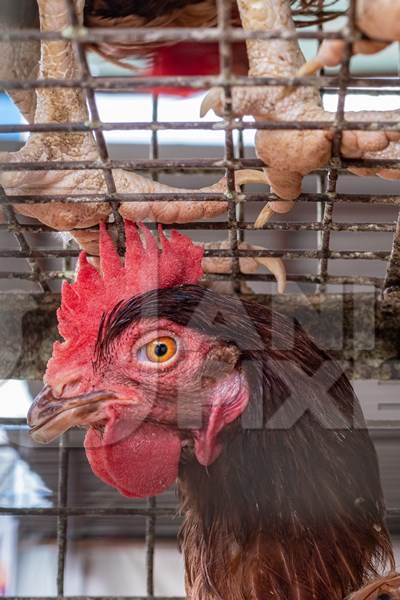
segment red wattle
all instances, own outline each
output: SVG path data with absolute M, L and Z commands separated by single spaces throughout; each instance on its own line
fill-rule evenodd
M 107 423 L 103 436 L 96 430 L 91 428 L 86 435 L 85 442 L 86 455 L 94 473 L 106 483 L 116 488 L 121 494 L 131 497 L 145 497 L 160 494 L 171 486 L 177 479 L 181 449 L 181 442 L 177 433 L 159 426 L 145 422 L 125 435 L 121 435 L 121 415 L 117 415 Z M 130 425 L 125 422 L 126 427 Z
M 203 428 L 195 433 L 195 451 L 196 457 L 199 463 L 205 466 L 212 464 L 218 457 L 223 447 L 218 440 L 219 433 L 223 430 L 225 426 L 233 422 L 241 415 L 242 415 L 248 404 L 250 395 L 246 377 L 243 373 L 236 370 L 217 383 L 209 394 L 209 415 L 207 425 Z

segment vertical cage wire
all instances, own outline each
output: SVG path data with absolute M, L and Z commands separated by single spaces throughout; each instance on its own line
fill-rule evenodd
M 148 507 L 153 513 L 146 518 L 146 536 L 145 540 L 146 546 L 146 584 L 147 594 L 149 598 L 153 598 L 155 587 L 154 574 L 155 554 L 156 532 L 157 519 L 156 515 L 157 501 L 155 497 L 148 498 Z M 159 158 L 159 150 L 158 131 L 154 129 L 151 133 L 151 138 L 149 150 L 149 158 L 152 160 Z M 152 122 L 156 123 L 158 120 L 158 94 L 152 93 Z M 157 181 L 158 177 L 157 173 L 152 173 L 153 180 Z
M 64 596 L 65 571 L 66 563 L 67 544 L 68 522 L 68 516 L 61 511 L 68 507 L 68 484 L 69 462 L 69 450 L 65 443 L 65 437 L 62 436 L 59 443 L 58 478 L 57 503 L 58 512 L 57 517 L 57 549 L 58 553 L 57 560 L 57 579 L 56 583 L 57 591 L 57 595 L 59 598 Z
M 101 121 L 96 100 L 95 90 L 89 86 L 84 86 L 84 96 L 86 100 L 89 112 L 89 125 L 93 133 L 99 157 L 102 163 L 102 170 L 110 202 L 112 208 L 112 212 L 118 231 L 118 249 L 120 254 L 124 254 L 125 242 L 125 237 L 122 218 L 118 210 L 119 204 L 113 200 L 117 192 L 116 186 L 112 170 L 108 165 L 110 158 L 103 131 L 101 127 Z M 85 47 L 78 37 L 73 42 L 74 49 L 77 57 L 81 75 L 82 84 L 88 83 L 91 76 Z M 74 0 L 65 0 L 69 15 L 71 26 L 77 28 L 81 25 L 78 20 L 74 3 Z
M 89 201 L 103 200 L 111 203 L 114 220 L 117 224 L 120 251 L 123 251 L 123 229 L 117 206 L 120 201 L 185 201 L 184 192 L 167 197 L 162 194 L 130 194 L 124 199 L 116 190 L 112 168 L 126 167 L 141 170 L 149 169 L 151 173 L 182 171 L 210 172 L 217 164 L 211 160 L 171 160 L 152 156 L 146 161 L 115 161 L 110 158 L 103 132 L 118 128 L 151 130 L 153 136 L 159 128 L 186 129 L 193 127 L 213 130 L 214 123 L 136 123 L 111 124 L 100 121 L 95 90 L 124 90 L 130 84 L 139 90 L 144 86 L 156 86 L 160 79 L 145 79 L 138 77 L 93 77 L 90 73 L 86 56 L 85 43 L 110 39 L 110 32 L 85 30 L 80 27 L 72 0 L 66 0 L 72 26 L 70 37 L 77 55 L 81 75 L 74 81 L 56 81 L 24 82 L 24 87 L 81 86 L 88 105 L 90 118 L 86 123 L 44 124 L 24 125 L 8 129 L 16 131 L 90 131 L 94 134 L 100 162 L 83 161 L 54 161 L 51 169 L 101 169 L 105 178 L 106 192 L 85 199 Z M 320 285 L 319 291 L 325 291 L 330 283 L 357 283 L 379 287 L 384 282 L 373 277 L 331 276 L 328 267 L 329 262 L 338 259 L 395 260 L 392 252 L 332 251 L 330 242 L 332 231 L 366 231 L 361 224 L 337 224 L 333 222 L 333 207 L 338 203 L 351 201 L 345 194 L 337 194 L 337 181 L 345 166 L 365 161 L 344 160 L 340 152 L 342 132 L 351 128 L 364 130 L 384 125 L 376 123 L 348 123 L 345 119 L 344 107 L 346 95 L 350 85 L 353 92 L 363 91 L 363 86 L 378 94 L 380 89 L 394 83 L 386 78 L 353 78 L 349 66 L 352 42 L 356 35 L 354 2 L 348 14 L 348 28 L 334 36 L 347 40 L 347 56 L 337 77 L 323 73 L 313 82 L 327 92 L 337 86 L 339 98 L 334 125 L 333 157 L 329 167 L 317 176 L 326 176 L 324 187 L 315 194 L 302 194 L 298 202 L 314 202 L 319 207 L 318 223 L 305 224 L 286 222 L 267 223 L 265 231 L 317 231 L 319 237 L 318 250 L 276 250 L 265 248 L 257 256 L 281 256 L 285 259 L 316 258 L 319 262 L 317 275 L 306 273 L 288 278 L 295 282 L 308 282 Z M 225 225 L 210 222 L 177 225 L 182 229 L 227 231 L 230 247 L 226 250 L 207 251 L 208 255 L 230 256 L 232 260 L 232 271 L 229 276 L 238 292 L 240 288 L 239 280 L 258 281 L 271 281 L 271 275 L 261 274 L 245 277 L 240 271 L 239 257 L 254 256 L 251 250 L 239 249 L 238 243 L 244 239 L 245 232 L 253 230 L 252 224 L 243 222 L 243 204 L 234 202 L 237 197 L 234 187 L 234 170 L 239 167 L 261 167 L 262 163 L 255 159 L 245 159 L 239 144 L 235 150 L 233 133 L 236 128 L 241 137 L 244 129 L 300 129 L 331 128 L 331 124 L 317 122 L 311 123 L 259 122 L 251 124 L 232 118 L 231 107 L 232 58 L 230 50 L 232 43 L 247 36 L 231 27 L 229 19 L 231 4 L 218 0 L 218 26 L 215 31 L 205 30 L 203 41 L 218 40 L 221 68 L 219 78 L 182 78 L 174 81 L 162 79 L 163 84 L 182 86 L 221 85 L 225 91 L 225 158 L 217 166 L 226 170 L 228 193 L 209 199 L 216 201 L 223 199 L 228 201 L 228 211 Z M 17 235 L 20 247 L 18 251 L 0 251 L 0 257 L 25 257 L 34 269 L 31 274 L 6 271 L 0 273 L 0 277 L 12 277 L 38 282 L 43 291 L 50 291 L 49 282 L 69 274 L 62 270 L 45 271 L 37 259 L 48 257 L 74 257 L 78 252 L 70 249 L 39 251 L 26 242 L 24 231 L 34 231 L 35 226 L 19 224 L 16 217 L 10 222 L 10 199 L 3 194 L 1 200 L 8 216 L 7 230 Z M 159 31 L 157 39 L 153 31 L 111 31 L 112 38 L 121 40 L 123 35 L 137 40 L 156 39 L 180 40 L 187 39 L 198 40 L 196 32 L 172 30 Z M 320 27 L 317 32 L 298 32 L 299 37 L 321 41 L 333 35 Z M 370 203 L 399 203 L 399 196 L 369 196 L 358 200 Z M 246 201 L 264 202 L 275 199 L 272 194 L 245 194 Z M 44 196 L 12 197 L 15 204 L 28 200 L 36 202 L 47 202 L 52 199 Z M 27 31 L 13 34 L 10 39 L 38 39 L 44 35 Z M 17 171 L 23 167 L 35 170 L 45 170 L 49 164 L 10 165 Z M 394 231 L 394 224 L 376 225 L 368 231 Z M 263 78 L 266 85 L 282 85 L 286 81 L 272 78 Z M 76 193 L 59 200 L 78 201 L 83 199 Z M 310 81 L 298 80 L 290 81 L 290 85 L 310 85 Z M 259 78 L 250 78 L 246 81 L 249 86 L 260 84 Z M 279 38 L 279 32 L 273 33 L 267 39 Z M 394 161 L 377 161 L 390 167 Z M 57 35 L 48 33 L 48 39 L 57 39 Z M 191 193 L 191 198 L 196 201 L 196 193 Z M 7 132 L 7 127 L 0 127 L 0 131 Z M 240 82 L 241 78 L 236 76 L 235 81 Z M 49 230 L 41 225 L 41 231 Z
M 329 248 L 329 239 L 327 240 L 329 233 L 324 227 L 324 223 L 323 222 L 326 203 L 321 202 L 316 204 L 316 216 L 317 220 L 321 225 L 317 232 L 317 245 L 320 252 L 323 253 L 327 242 Z M 322 294 L 326 292 L 326 276 L 328 268 L 327 260 L 326 256 L 319 259 L 318 272 L 321 282 L 316 286 L 317 293 Z M 326 178 L 325 174 L 320 174 L 316 176 L 316 182 L 317 186 L 316 190 L 319 194 L 325 192 Z M 323 22 L 319 22 L 317 27 L 319 32 L 323 33 L 324 29 L 324 25 Z M 318 4 L 318 8 L 320 12 L 323 10 L 323 0 L 319 0 Z M 325 69 L 323 68 L 317 73 L 320 75 L 325 75 Z M 318 40 L 318 49 L 320 49 L 323 40 Z
M 358 163 L 343 158 L 340 151 L 343 132 L 350 127 L 345 118 L 345 103 L 349 88 L 355 93 L 365 88 L 379 94 L 387 85 L 394 85 L 386 78 L 356 81 L 350 74 L 350 60 L 353 41 L 356 35 L 355 10 L 356 0 L 351 0 L 347 28 L 344 33 L 347 44 L 346 57 L 337 76 L 330 76 L 323 71 L 314 81 L 325 91 L 338 90 L 338 103 L 334 125 L 333 158 L 328 168 L 317 173 L 318 188 L 316 193 L 303 193 L 298 202 L 313 203 L 318 209 L 315 223 L 280 221 L 266 225 L 264 231 L 317 232 L 318 241 L 317 250 L 267 250 L 256 253 L 238 248 L 246 233 L 254 230 L 253 224 L 245 221 L 244 203 L 236 203 L 235 170 L 240 167 L 263 167 L 257 159 L 245 159 L 243 132 L 247 129 L 306 129 L 311 125 L 295 121 L 288 124 L 267 122 L 249 123 L 233 118 L 232 111 L 232 43 L 240 38 L 230 24 L 232 0 L 217 0 L 218 24 L 215 32 L 206 31 L 202 38 L 219 43 L 220 76 L 204 78 L 203 83 L 206 87 L 221 84 L 225 92 L 224 113 L 224 160 L 216 167 L 213 159 L 160 159 L 158 130 L 221 129 L 220 123 L 160 123 L 158 116 L 158 96 L 153 94 L 152 119 L 150 123 L 106 123 L 101 121 L 95 93 L 101 89 L 113 91 L 156 86 L 161 82 L 156 78 L 141 81 L 140 77 L 105 77 L 95 78 L 90 74 L 85 45 L 88 40 L 101 41 L 108 33 L 95 31 L 81 32 L 73 0 L 65 0 L 73 30 L 71 38 L 81 71 L 74 84 L 81 87 L 90 114 L 86 123 L 27 125 L 14 126 L 11 131 L 92 131 L 96 143 L 100 164 L 85 160 L 52 164 L 50 168 L 100 169 L 104 176 L 106 192 L 89 197 L 89 201 L 103 200 L 111 204 L 113 218 L 118 230 L 119 251 L 123 253 L 124 237 L 122 220 L 118 210 L 120 201 L 187 201 L 184 193 L 173 198 L 155 194 L 138 198 L 134 193 L 123 199 L 117 192 L 113 172 L 114 168 L 125 167 L 149 171 L 156 181 L 161 173 L 185 172 L 206 173 L 224 171 L 227 179 L 227 194 L 214 197 L 215 201 L 228 200 L 227 218 L 224 222 L 207 222 L 178 225 L 178 229 L 221 232 L 229 238 L 229 249 L 224 252 L 217 251 L 213 254 L 232 257 L 232 272 L 229 277 L 238 293 L 242 281 L 272 281 L 269 275 L 244 276 L 240 271 L 240 256 L 282 256 L 287 259 L 314 258 L 319 262 L 317 275 L 306 273 L 292 277 L 293 282 L 307 282 L 316 285 L 320 294 L 326 293 L 329 283 L 359 283 L 400 292 L 400 216 L 397 223 L 371 223 L 369 227 L 349 222 L 339 224 L 332 218 L 336 204 L 352 202 L 348 195 L 337 192 L 337 183 L 346 165 Z M 73 516 L 127 516 L 146 519 L 146 596 L 137 600 L 155 599 L 155 574 L 154 557 L 157 534 L 156 527 L 158 517 L 175 515 L 175 508 L 166 508 L 151 497 L 146 508 L 70 507 L 68 493 L 69 453 L 64 437 L 59 444 L 57 506 L 45 509 L 0 507 L 0 515 L 9 514 L 16 516 L 52 516 L 57 518 L 57 597 L 65 598 L 64 586 L 69 518 Z M 49 292 L 51 280 L 62 279 L 71 268 L 70 262 L 78 253 L 71 248 L 39 250 L 28 242 L 26 233 L 50 230 L 46 226 L 20 223 L 9 198 L 0 188 L 0 199 L 7 222 L 0 225 L 1 230 L 10 232 L 18 242 L 18 251 L 0 251 L 0 258 L 16 257 L 28 259 L 31 273 L 0 272 L 0 277 L 14 276 L 37 283 L 42 291 Z M 104 134 L 117 128 L 124 130 L 151 131 L 150 152 L 147 160 L 116 161 L 111 158 Z M 373 231 L 394 234 L 392 252 L 331 250 L 331 233 L 337 231 Z M 343 258 L 348 260 L 371 259 L 388 260 L 388 266 L 385 281 L 361 276 L 342 277 L 329 275 L 329 261 Z M 389 194 L 383 195 L 368 194 L 356 199 L 369 205 L 382 203 L 400 207 L 400 195 Z M 159 33 L 161 41 L 176 39 L 196 41 L 196 32 L 174 30 Z M 42 268 L 40 258 L 63 258 L 65 262 L 62 270 L 50 272 Z M 162 85 L 200 87 L 199 82 L 189 78 L 162 80 Z M 265 193 L 245 193 L 246 200 L 261 204 L 275 197 Z M 132 31 L 123 34 L 138 39 L 154 39 L 154 32 Z M 269 77 L 269 81 L 245 80 L 248 85 L 283 85 Z M 24 426 L 24 419 L 0 419 L 0 425 Z M 67 86 L 65 81 L 52 82 L 31 82 L 32 86 Z M 351 123 L 354 129 L 377 128 L 377 123 Z M 321 26 L 316 37 L 320 42 L 330 36 Z M 46 171 L 50 164 L 37 164 L 24 167 Z M 310 128 L 328 128 L 331 124 L 314 122 Z M 36 196 L 28 199 L 37 202 L 44 202 L 52 199 Z M 79 193 L 60 200 L 80 201 Z M 26 201 L 24 196 L 10 199 L 16 203 Z M 7 126 L 0 126 L 0 133 L 8 133 Z M 310 84 L 305 81 L 296 81 L 293 85 Z M 21 35 L 35 37 L 33 31 Z M 194 199 L 201 194 L 190 194 Z M 235 146 L 235 132 L 238 140 Z M 118 30 L 113 35 L 118 38 Z M 172 598 L 158 600 L 177 600 Z
M 232 277 L 234 285 L 234 292 L 240 293 L 240 283 L 239 279 L 240 269 L 238 252 L 239 248 L 238 225 L 236 204 L 234 199 L 236 190 L 234 169 L 228 167 L 225 172 L 227 183 L 228 213 L 227 218 L 228 236 L 232 260 Z M 221 33 L 221 39 L 219 43 L 220 69 L 221 77 L 225 80 L 230 80 L 232 77 L 232 47 L 231 40 L 226 40 L 226 34 L 230 32 L 231 24 L 232 0 L 217 0 L 217 5 L 218 27 Z M 232 88 L 228 86 L 224 88 L 224 95 L 223 114 L 225 124 L 233 125 L 232 104 Z M 233 131 L 230 127 L 225 129 L 224 159 L 229 162 L 234 162 L 235 158 L 235 151 L 234 144 Z

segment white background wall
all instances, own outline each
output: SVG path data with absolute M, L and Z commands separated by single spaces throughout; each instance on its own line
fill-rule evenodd
M 98 596 L 103 595 L 146 595 L 145 547 L 143 542 L 125 542 L 99 539 L 94 541 L 71 544 L 67 557 L 65 583 L 65 594 L 69 596 L 76 595 Z M 55 543 L 37 544 L 27 542 L 21 545 L 19 550 L 17 583 L 15 593 L 19 596 L 32 596 L 36 595 L 49 596 L 56 595 L 55 581 L 57 565 L 57 553 Z M 184 595 L 184 573 L 182 556 L 178 551 L 176 542 L 162 541 L 157 543 L 155 557 L 156 595 L 175 596 Z

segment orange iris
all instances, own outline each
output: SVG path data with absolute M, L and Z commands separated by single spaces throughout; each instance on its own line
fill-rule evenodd
M 172 358 L 176 354 L 177 348 L 176 342 L 173 338 L 169 337 L 163 337 L 155 339 L 146 345 L 146 355 L 148 359 L 152 362 L 161 363 L 166 362 Z

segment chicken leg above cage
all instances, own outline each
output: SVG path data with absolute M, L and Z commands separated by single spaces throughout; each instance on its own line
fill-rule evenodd
M 356 27 L 370 38 L 355 41 L 352 49 L 354 54 L 373 54 L 382 50 L 395 41 L 400 41 L 400 0 L 358 0 L 356 7 Z M 315 58 L 307 62 L 300 70 L 299 75 L 312 74 L 324 67 L 332 67 L 340 65 L 346 55 L 346 48 L 347 44 L 345 40 L 324 40 Z
M 37 195 L 102 194 L 108 192 L 103 170 L 52 170 L 36 171 L 1 172 L 0 181 L 9 196 L 30 194 Z M 89 133 L 57 133 L 33 133 L 23 149 L 16 153 L 9 153 L 1 156 L 2 161 L 17 163 L 45 161 L 77 161 L 81 160 L 96 161 L 99 157 L 93 136 Z M 16 208 L 20 213 L 38 219 L 47 225 L 56 229 L 68 229 L 88 227 L 98 223 L 109 215 L 111 209 L 107 202 L 82 202 L 76 203 L 54 203 L 18 204 Z M 120 205 L 121 216 L 139 221 L 147 218 L 165 223 L 185 222 L 218 215 L 226 211 L 227 202 L 190 200 L 182 202 L 125 202 Z M 37 101 L 35 123 L 57 123 L 86 122 L 88 117 L 82 90 L 63 88 L 37 89 Z M 79 75 L 71 43 L 64 41 L 42 41 L 40 75 L 44 79 L 70 79 Z M 150 180 L 131 172 L 116 169 L 112 171 L 118 193 L 171 193 L 196 191 L 170 187 Z M 69 23 L 67 7 L 62 0 L 38 0 L 41 27 L 42 31 L 56 31 L 64 29 Z M 255 171 L 245 170 L 236 172 L 236 185 L 262 180 L 262 173 Z M 223 179 L 214 185 L 197 191 L 219 194 L 226 192 L 226 183 Z M 82 21 L 84 1 L 80 0 L 76 3 L 78 13 Z
M 273 212 L 287 212 L 301 192 L 302 178 L 314 170 L 326 166 L 331 157 L 334 134 L 335 113 L 324 112 L 318 90 L 310 86 L 305 87 L 271 86 L 272 87 L 238 88 L 233 90 L 232 104 L 234 115 L 252 114 L 257 120 L 269 120 L 276 123 L 288 121 L 327 121 L 332 123 L 332 130 L 259 130 L 256 135 L 256 152 L 266 165 L 266 175 L 273 191 L 284 201 L 276 201 L 267 206 L 258 220 L 257 225 L 263 225 Z M 258 77 L 294 77 L 305 61 L 297 40 L 274 39 L 269 41 L 259 40 L 248 40 L 250 75 Z M 294 34 L 295 29 L 288 0 L 268 0 L 256 3 L 246 0 L 238 0 L 243 27 L 247 31 L 268 31 L 282 29 Z M 342 131 L 341 152 L 347 158 L 374 157 L 374 153 L 386 150 L 390 158 L 400 158 L 400 146 L 390 143 L 400 138 L 399 132 L 383 131 Z M 397 111 L 363 112 L 346 112 L 345 116 L 347 121 L 391 121 L 396 124 L 400 116 Z M 203 101 L 202 114 L 213 108 L 217 114 L 222 114 L 223 93 L 215 88 Z M 390 170 L 390 177 L 400 178 L 400 171 Z M 377 175 L 388 176 L 388 170 L 377 170 Z

